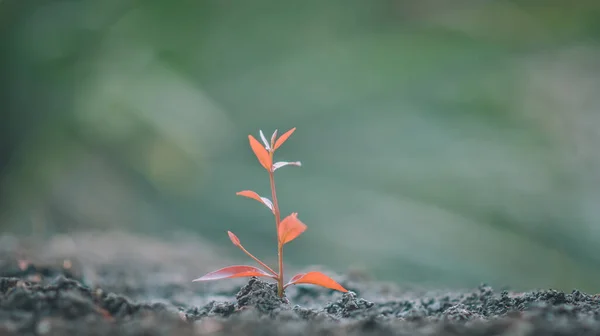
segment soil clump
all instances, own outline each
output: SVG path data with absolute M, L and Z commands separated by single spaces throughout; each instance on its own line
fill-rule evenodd
M 160 243 L 152 239 L 123 235 L 114 236 L 109 233 L 54 237 L 43 244 L 29 244 L 12 237 L 0 237 L 0 335 L 334 335 L 600 335 L 600 297 L 575 290 L 569 293 L 552 290 L 523 292 L 497 291 L 485 285 L 469 290 L 457 291 L 405 288 L 377 282 L 352 274 L 334 277 L 351 292 L 344 293 L 313 286 L 296 286 L 288 288 L 285 299 L 278 298 L 274 284 L 256 278 L 199 285 L 190 280 L 224 260 L 215 253 L 200 251 L 191 242 L 177 241 Z M 131 253 L 136 249 L 153 253 Z M 114 246 L 116 240 L 124 245 Z M 107 249 L 111 251 L 111 255 L 102 252 Z

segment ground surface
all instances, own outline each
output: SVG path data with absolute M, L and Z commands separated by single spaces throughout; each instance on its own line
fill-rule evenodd
M 401 288 L 368 280 L 358 273 L 335 277 L 352 293 L 343 294 L 315 287 L 291 287 L 287 293 L 287 302 L 277 299 L 274 285 L 255 279 L 233 280 L 206 284 L 190 283 L 192 279 L 227 262 L 215 252 L 202 251 L 198 242 L 183 238 L 169 242 L 113 233 L 58 236 L 43 242 L 25 241 L 6 236 L 0 238 L 0 335 L 321 335 L 600 335 L 600 297 L 579 292 L 565 293 L 550 290 L 523 293 L 497 292 L 486 286 L 464 291 L 429 291 Z

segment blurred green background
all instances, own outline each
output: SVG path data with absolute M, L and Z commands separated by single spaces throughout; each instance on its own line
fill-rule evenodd
M 303 168 L 289 167 L 276 172 L 282 212 L 297 211 L 310 229 L 286 248 L 287 262 L 298 266 L 321 264 L 341 273 L 349 268 L 367 268 L 378 279 L 445 286 L 473 286 L 482 282 L 516 288 L 600 289 L 600 4 L 596 1 L 393 0 L 273 1 L 0 0 L 0 221 L 2 231 L 26 235 L 90 229 L 120 229 L 160 236 L 179 230 L 205 236 L 236 258 L 244 256 L 229 243 L 225 230 L 233 230 L 249 250 L 266 259 L 275 253 L 274 223 L 268 211 L 258 203 L 235 196 L 236 191 L 250 189 L 268 195 L 268 178 L 249 149 L 246 135 L 299 128 L 278 153 L 281 160 L 302 160 Z

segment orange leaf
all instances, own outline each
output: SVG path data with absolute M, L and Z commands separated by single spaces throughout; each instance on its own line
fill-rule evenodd
M 260 269 L 256 267 L 243 265 L 241 266 L 232 266 L 226 267 L 216 271 L 211 272 L 197 279 L 193 280 L 193 282 L 208 281 L 224 279 L 230 278 L 247 277 L 264 277 L 275 278 L 275 276 Z
M 242 196 L 254 199 L 262 203 L 263 202 L 261 198 L 256 192 L 249 190 L 245 190 L 243 191 L 237 192 L 236 195 Z
M 262 144 L 251 135 L 248 136 L 251 148 L 262 166 L 269 171 L 271 170 L 272 160 L 268 152 Z
M 297 213 L 292 213 L 281 221 L 278 230 L 278 236 L 280 244 L 285 244 L 295 239 L 308 228 L 308 227 L 297 218 Z
M 241 243 L 238 237 L 230 231 L 228 231 L 228 234 L 230 239 L 235 246 L 241 246 Z
M 292 134 L 296 129 L 295 127 L 294 127 L 279 137 L 275 143 L 273 150 L 275 150 L 279 148 Z
M 249 190 L 246 190 L 238 192 L 237 191 L 236 195 L 242 196 L 254 199 L 262 203 L 270 209 L 273 210 L 273 205 L 271 201 L 267 198 L 262 197 L 255 192 Z
M 299 274 L 293 277 L 290 281 L 286 286 L 297 284 L 310 284 L 317 285 L 328 288 L 336 290 L 343 292 L 349 292 L 347 290 L 335 281 L 326 275 L 320 272 L 310 272 L 303 274 Z

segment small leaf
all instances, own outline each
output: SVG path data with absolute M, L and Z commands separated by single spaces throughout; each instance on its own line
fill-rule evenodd
M 245 190 L 243 191 L 237 192 L 236 195 L 242 196 L 254 199 L 262 203 L 266 206 L 272 211 L 273 211 L 273 205 L 271 201 L 268 198 L 262 197 L 255 192 L 249 190 Z
M 261 139 L 263 142 L 265 148 L 268 152 L 270 150 L 270 146 L 269 143 L 266 138 L 262 130 L 259 131 Z
M 308 227 L 297 218 L 297 213 L 293 213 L 281 221 L 278 230 L 278 236 L 280 244 L 285 244 L 295 239 L 308 228 Z
M 271 170 L 272 161 L 270 156 L 268 152 L 262 144 L 251 135 L 248 136 L 251 148 L 262 166 L 269 171 Z
M 256 267 L 251 266 L 239 265 L 234 266 L 229 266 L 209 273 L 197 279 L 193 280 L 193 282 L 208 281 L 224 279 L 230 278 L 247 277 L 264 277 L 275 278 L 275 276 L 264 271 Z
M 273 164 L 273 171 L 274 171 L 280 168 L 288 165 L 292 165 L 300 167 L 301 166 L 301 162 L 300 161 L 290 162 L 285 161 L 281 161 Z
M 273 133 L 271 137 L 271 147 L 275 147 L 274 146 L 277 136 L 278 132 L 277 128 Z
M 282 135 L 275 143 L 273 150 L 275 150 L 279 148 L 292 134 L 296 129 L 295 127 L 294 127 Z
M 286 286 L 297 284 L 311 284 L 320 286 L 336 290 L 343 292 L 349 292 L 347 290 L 335 281 L 326 275 L 320 272 L 309 272 L 304 274 L 299 274 L 293 277 L 290 281 Z
M 238 237 L 230 231 L 227 231 L 230 239 L 235 246 L 241 246 L 241 243 Z

